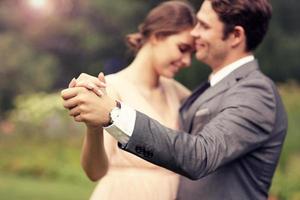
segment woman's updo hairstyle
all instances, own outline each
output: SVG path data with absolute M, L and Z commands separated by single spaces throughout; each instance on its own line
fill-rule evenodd
M 130 34 L 126 36 L 126 40 L 127 44 L 135 53 L 139 51 L 139 49 L 143 46 L 150 36 L 154 35 L 157 37 L 164 37 L 172 35 L 191 28 L 195 25 L 196 21 L 194 10 L 191 5 L 184 1 L 172 0 L 174 1 L 169 1 L 161 3 L 149 12 L 145 19 L 143 23 L 138 26 L 138 32 L 136 33 Z

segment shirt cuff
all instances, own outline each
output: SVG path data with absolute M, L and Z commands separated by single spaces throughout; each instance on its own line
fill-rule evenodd
M 114 123 L 107 127 L 104 127 L 104 129 L 118 141 L 122 144 L 125 145 L 127 144 L 129 140 L 132 135 L 134 129 L 136 118 L 136 111 L 130 107 L 123 103 L 121 103 L 121 105 L 120 114 L 114 119 Z

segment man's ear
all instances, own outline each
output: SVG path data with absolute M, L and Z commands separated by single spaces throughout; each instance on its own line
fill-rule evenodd
M 231 43 L 232 47 L 236 47 L 240 45 L 246 45 L 246 37 L 244 28 L 241 26 L 235 26 L 233 31 L 230 33 L 230 37 L 232 42 Z

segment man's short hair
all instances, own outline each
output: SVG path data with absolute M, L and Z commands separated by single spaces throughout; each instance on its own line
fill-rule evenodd
M 267 31 L 268 27 L 272 14 L 272 8 L 268 0 L 207 0 L 211 2 L 213 10 L 216 12 L 220 19 L 224 24 L 224 30 L 223 34 L 225 40 L 232 31 L 233 31 L 235 26 L 241 26 L 244 28 L 246 37 L 246 51 L 250 51 L 255 50 L 262 41 Z

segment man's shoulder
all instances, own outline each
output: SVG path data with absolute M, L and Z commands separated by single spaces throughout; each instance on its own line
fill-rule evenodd
M 267 90 L 274 90 L 274 87 L 276 87 L 274 82 L 258 68 L 255 70 L 254 70 L 250 73 L 240 79 L 235 80 L 237 81 L 235 85 L 236 88 L 245 87 L 245 86 L 251 88 L 261 88 L 261 87 L 266 89 Z
M 266 100 L 270 102 L 275 102 L 275 99 L 278 94 L 277 88 L 274 82 L 268 77 L 264 74 L 258 69 L 249 73 L 245 76 L 239 79 L 236 79 L 232 84 L 230 88 L 226 93 L 229 98 L 224 98 L 231 101 L 233 99 L 232 98 L 236 97 L 236 99 L 241 99 L 243 102 L 253 100 L 253 102 L 258 99 L 262 100 Z

